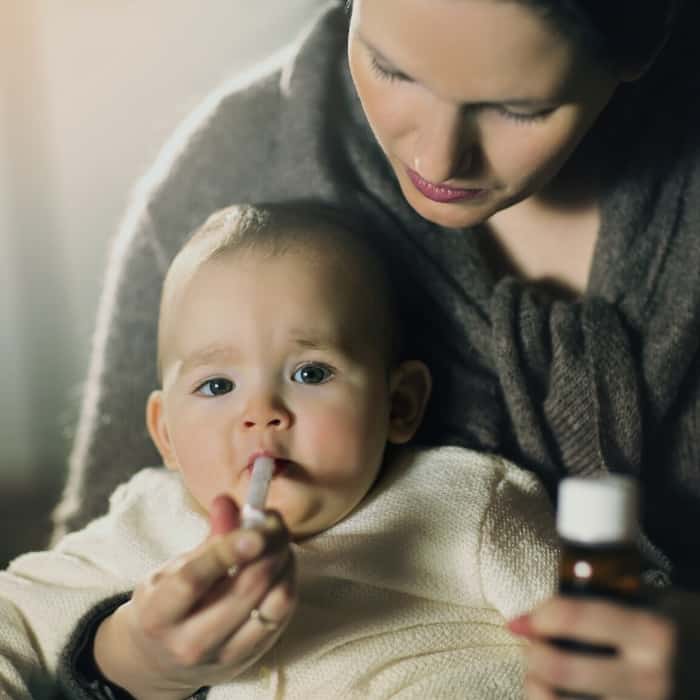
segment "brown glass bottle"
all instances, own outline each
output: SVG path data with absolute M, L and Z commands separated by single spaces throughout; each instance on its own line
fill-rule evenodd
M 579 597 L 598 597 L 632 605 L 642 604 L 641 571 L 641 559 L 636 543 L 638 532 L 638 492 L 636 482 L 626 477 L 608 475 L 599 479 L 569 478 L 561 481 L 557 514 L 557 528 L 560 536 L 561 550 L 559 569 L 559 592 L 564 595 Z M 551 643 L 568 651 L 599 655 L 615 655 L 616 648 L 583 643 L 569 639 L 554 639 Z M 575 693 L 559 692 L 560 697 L 581 700 L 593 700 L 594 696 Z

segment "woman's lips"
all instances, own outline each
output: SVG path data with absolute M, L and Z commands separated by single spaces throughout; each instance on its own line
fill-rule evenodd
M 488 190 L 483 189 L 473 189 L 455 188 L 440 184 L 435 184 L 430 182 L 413 170 L 407 167 L 406 171 L 412 183 L 424 196 L 433 201 L 444 203 L 477 198 Z

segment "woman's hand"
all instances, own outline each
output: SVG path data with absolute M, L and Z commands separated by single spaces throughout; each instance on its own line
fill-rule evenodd
M 231 680 L 253 663 L 275 643 L 291 616 L 295 600 L 295 578 L 293 558 L 286 529 L 278 516 L 269 513 L 264 530 L 238 530 L 238 511 L 230 499 L 221 496 L 212 509 L 210 537 L 197 549 L 163 566 L 136 588 L 130 601 L 118 609 L 101 624 L 95 639 L 95 659 L 105 677 L 138 698 L 186 698 L 201 687 Z
M 527 672 L 525 682 L 525 697 L 529 700 L 558 700 L 556 689 L 587 694 L 606 700 L 674 700 L 700 697 L 700 597 L 694 594 L 666 594 L 657 611 L 625 606 L 601 600 L 556 596 L 542 603 L 531 613 L 509 622 L 510 631 L 530 639 L 526 653 Z M 597 656 L 558 649 L 547 641 L 553 638 L 563 638 L 616 648 L 618 652 L 615 656 Z

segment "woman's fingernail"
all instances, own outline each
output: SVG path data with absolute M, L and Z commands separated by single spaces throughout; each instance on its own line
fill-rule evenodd
M 245 531 L 240 533 L 236 541 L 236 550 L 239 554 L 250 557 L 255 556 L 262 551 L 262 538 L 260 534 L 254 531 Z
M 514 634 L 520 636 L 529 637 L 534 636 L 534 632 L 531 623 L 530 615 L 524 614 L 509 620 L 506 624 L 507 628 Z

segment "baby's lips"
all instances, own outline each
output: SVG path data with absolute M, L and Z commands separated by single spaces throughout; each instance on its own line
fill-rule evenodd
M 273 472 L 273 477 L 277 476 L 277 475 L 286 471 L 290 463 L 290 460 L 277 458 L 275 460 L 275 466 Z

